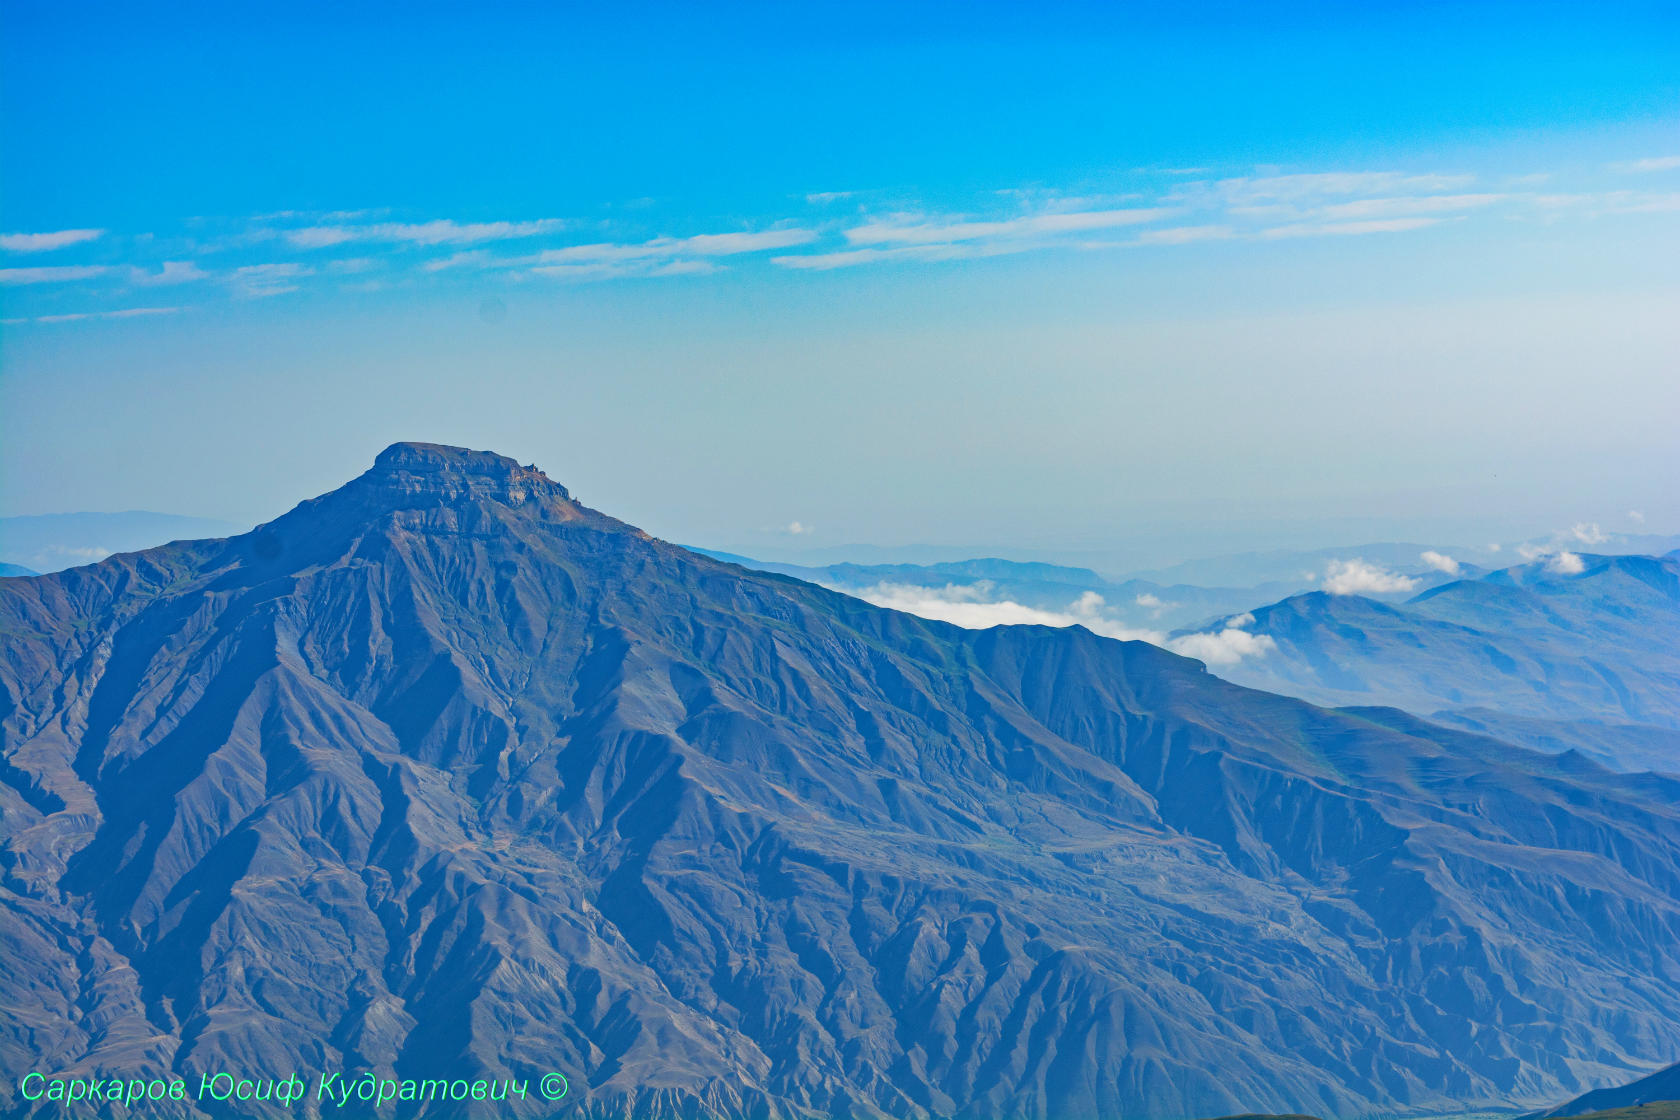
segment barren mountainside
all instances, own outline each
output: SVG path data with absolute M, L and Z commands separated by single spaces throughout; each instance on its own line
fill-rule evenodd
M 172 545 L 42 577 L 0 580 L 0 1063 L 7 1093 L 25 1071 L 376 1070 L 401 1076 L 566 1073 L 575 1089 L 567 1114 L 646 1118 L 700 1115 L 1160 1120 L 1250 1112 L 1330 1115 L 1554 1102 L 1680 1058 L 1680 782 L 1541 755 L 1392 713 L 1335 712 L 1228 683 L 1154 646 L 1035 626 L 965 631 L 684 551 L 582 506 L 538 471 L 488 453 L 399 443 L 360 478 L 242 537 Z

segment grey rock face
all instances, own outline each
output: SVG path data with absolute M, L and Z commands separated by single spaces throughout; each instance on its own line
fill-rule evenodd
M 373 1070 L 396 1077 L 568 1075 L 571 1113 L 605 1116 L 1170 1118 L 1261 1111 L 1331 1115 L 1559 1099 L 1680 1053 L 1680 782 L 1531 754 L 1463 731 L 1323 710 L 1211 678 L 1198 662 L 1075 629 L 960 630 L 692 554 L 579 505 L 540 473 L 494 455 L 398 444 L 361 478 L 239 538 L 175 544 L 55 575 L 0 583 L 1 1066 L 10 1092 L 24 1072 Z

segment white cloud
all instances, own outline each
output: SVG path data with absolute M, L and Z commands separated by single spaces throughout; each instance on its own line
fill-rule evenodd
M 790 522 L 787 528 L 787 532 L 794 535 L 808 535 L 814 532 L 814 527 L 797 520 Z
M 149 272 L 142 268 L 134 268 L 130 270 L 130 282 L 143 286 L 166 285 L 190 282 L 208 279 L 211 274 L 200 268 L 196 263 L 189 261 L 164 261 L 157 272 Z
M 0 250 L 11 252 L 33 252 L 48 251 L 97 239 L 104 235 L 106 231 L 102 229 L 72 229 L 50 232 L 0 234 Z
M 1139 606 L 1156 610 L 1161 609 L 1164 605 L 1162 600 L 1157 596 L 1152 593 L 1140 593 L 1135 598 L 1135 603 Z
M 1179 636 L 1167 642 L 1167 647 L 1180 655 L 1196 658 L 1210 665 L 1233 665 L 1249 657 L 1259 657 L 1276 649 L 1275 641 L 1268 635 L 1255 635 L 1239 627 L 1227 625 L 1224 630 Z M 1253 621 L 1252 616 L 1247 616 L 1249 624 Z
M 1646 520 L 1645 514 L 1641 511 L 1637 510 L 1630 510 L 1627 515 L 1629 519 L 1638 524 L 1644 524 Z
M 1609 540 L 1608 535 L 1604 533 L 1597 523 L 1583 523 L 1575 523 L 1569 534 L 1579 543 L 1589 545 L 1603 544 Z
M 1020 245 L 1015 248 L 988 253 L 975 246 L 943 245 L 918 245 L 887 248 L 865 248 L 816 254 L 784 255 L 771 258 L 771 262 L 780 267 L 808 270 L 829 270 L 884 261 L 907 259 L 929 261 L 967 259 L 1004 252 L 1019 251 L 1032 246 Z
M 420 246 L 459 245 L 522 239 L 558 232 L 567 224 L 558 219 L 464 223 L 443 219 L 417 223 L 379 223 L 367 225 L 321 225 L 276 231 L 279 236 L 296 247 L 307 249 L 325 248 L 354 241 L 404 243 Z
M 1179 212 L 1175 207 L 1090 210 L 1053 210 L 1004 219 L 974 219 L 959 215 L 895 214 L 869 220 L 841 232 L 850 248 L 819 253 L 776 256 L 771 261 L 780 267 L 809 270 L 827 270 L 888 261 L 950 261 L 1021 253 L 1060 245 L 1077 248 L 1107 247 L 1120 243 L 1110 240 L 1085 240 L 1077 236 L 1151 222 Z M 1185 231 L 1184 241 L 1214 236 L 1209 230 Z
M 1390 572 L 1357 558 L 1345 561 L 1334 560 L 1329 563 L 1323 585 L 1324 590 L 1337 595 L 1378 594 L 1412 591 L 1417 587 L 1419 580 Z
M 1680 155 L 1660 156 L 1610 164 L 1612 170 L 1624 173 L 1647 173 L 1680 169 Z
M 783 228 L 763 231 L 696 235 L 682 238 L 663 237 L 637 243 L 601 243 L 578 245 L 544 251 L 539 255 L 538 263 L 545 265 L 614 263 L 628 261 L 727 256 L 791 247 L 811 242 L 817 236 L 814 231 L 801 228 Z
M 1410 174 L 1398 172 L 1330 172 L 1231 178 L 1185 184 L 1179 193 L 1186 196 L 1209 195 L 1234 206 L 1262 203 L 1315 204 L 1331 198 L 1361 196 L 1426 194 L 1464 187 L 1475 180 L 1470 175 Z
M 1490 205 L 1509 199 L 1511 195 L 1494 193 L 1448 195 L 1383 197 L 1358 200 L 1324 206 L 1315 212 L 1317 217 L 1335 221 L 1355 219 L 1375 219 L 1458 212 Z
M 12 324 L 30 322 L 45 324 L 73 322 L 94 319 L 121 319 L 173 314 L 186 309 L 180 306 L 168 306 L 166 307 L 140 307 L 92 312 L 66 313 L 38 316 L 31 319 L 6 319 L 5 323 Z
M 1368 221 L 1326 222 L 1319 221 L 1298 223 L 1265 229 L 1260 232 L 1261 238 L 1276 239 L 1309 236 L 1346 236 L 1410 231 L 1438 224 L 1442 219 L 1426 217 L 1410 217 Z
M 1460 573 L 1461 567 L 1458 561 L 1451 556 L 1432 550 L 1426 550 L 1420 554 L 1422 561 L 1431 568 L 1447 575 L 1457 577 Z
M 1139 234 L 1137 241 L 1142 244 L 1176 245 L 1213 240 L 1227 240 L 1237 235 L 1230 227 L 1222 225 L 1197 225 L 1176 227 L 1145 231 Z
M 1584 571 L 1584 562 L 1580 556 L 1572 552 L 1566 551 L 1561 551 L 1549 557 L 1545 566 L 1546 570 L 1555 574 L 1570 575 L 1577 575 Z
M 814 240 L 818 234 L 806 228 L 786 227 L 763 230 L 694 235 L 680 238 L 664 237 L 633 243 L 604 242 L 567 246 L 518 257 L 496 257 L 483 250 L 466 251 L 422 265 L 427 272 L 458 268 L 517 269 L 528 275 L 565 279 L 605 279 L 619 277 L 649 277 L 700 274 L 716 270 L 718 258 L 798 246 Z
M 458 268 L 477 267 L 492 267 L 498 262 L 488 251 L 480 249 L 457 252 L 447 257 L 427 261 L 420 267 L 427 272 L 435 272 Z
M 1109 229 L 1154 221 L 1177 212 L 1170 208 L 1135 208 L 1038 214 L 1002 220 L 968 220 L 954 217 L 914 218 L 903 215 L 868 222 L 842 232 L 847 241 L 855 245 L 924 245 L 987 240 L 1032 238 Z
M 107 266 L 55 266 L 0 269 L 0 284 L 11 285 L 27 285 L 47 283 L 57 283 L 98 277 L 108 273 L 112 270 Z
M 848 191 L 834 191 L 832 192 L 816 192 L 805 195 L 806 202 L 815 205 L 824 205 L 852 197 L 854 192 Z
M 865 589 L 841 589 L 874 604 L 975 630 L 1001 625 L 1037 625 L 1060 627 L 1080 625 L 1100 635 L 1121 640 L 1143 641 L 1213 665 L 1229 665 L 1276 649 L 1275 641 L 1268 635 L 1255 635 L 1242 628 L 1255 622 L 1251 613 L 1229 618 L 1222 630 L 1170 638 L 1157 631 L 1129 627 L 1108 616 L 1105 598 L 1095 591 L 1086 591 L 1060 611 L 1024 605 L 1012 600 L 992 598 L 993 585 L 986 581 L 970 585 L 949 585 L 937 589 L 884 582 Z
M 298 290 L 299 285 L 296 281 L 314 274 L 314 270 L 306 266 L 292 262 L 273 262 L 236 268 L 229 276 L 229 282 L 243 295 L 254 298 L 270 297 Z
M 1122 640 L 1138 640 L 1164 645 L 1165 637 L 1158 632 L 1127 627 L 1107 616 L 1105 599 L 1097 592 L 1086 592 L 1059 611 L 1028 606 L 1011 600 L 990 598 L 994 586 L 985 580 L 972 585 L 948 585 L 940 589 L 886 582 L 862 589 L 835 588 L 874 604 L 971 629 L 983 629 L 1001 625 L 1039 625 L 1057 627 L 1080 625 L 1101 635 Z

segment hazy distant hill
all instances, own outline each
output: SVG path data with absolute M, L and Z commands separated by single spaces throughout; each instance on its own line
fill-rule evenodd
M 23 566 L 9 563 L 0 563 L 0 577 L 21 576 L 32 576 L 40 573 Z
M 1164 650 L 1068 628 L 957 629 L 675 547 L 571 501 L 564 487 L 504 457 L 426 445 L 395 445 L 357 480 L 233 540 L 182 543 L 0 586 L 0 1086 L 10 1094 L 23 1071 L 375 1070 L 407 1077 L 568 1074 L 576 1116 L 1164 1120 L 1262 1111 L 1330 1116 L 1552 1102 L 1680 1054 L 1680 781 L 1534 754 L 1476 734 L 1323 709 L 1231 684 Z
M 242 530 L 240 526 L 217 520 L 140 511 L 112 513 L 72 513 L 0 518 L 0 561 L 38 572 L 50 572 L 98 561 L 111 554 L 136 551 L 178 540 L 227 536 Z
M 1305 594 L 1253 611 L 1252 632 L 1277 644 L 1266 656 L 1219 669 L 1233 680 L 1331 705 L 1389 704 L 1545 749 L 1576 749 L 1624 767 L 1680 769 L 1680 552 L 1663 557 L 1581 556 L 1579 571 L 1563 570 L 1552 561 L 1536 562 L 1433 588 L 1400 605 L 1351 595 Z

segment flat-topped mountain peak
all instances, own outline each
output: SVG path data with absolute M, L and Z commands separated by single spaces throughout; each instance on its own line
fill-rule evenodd
M 373 467 L 362 479 L 413 490 L 429 490 L 466 493 L 482 493 L 507 497 L 543 493 L 570 500 L 569 491 L 533 465 L 521 465 L 515 459 L 493 452 L 425 442 L 398 442 L 389 446 L 377 456 Z

